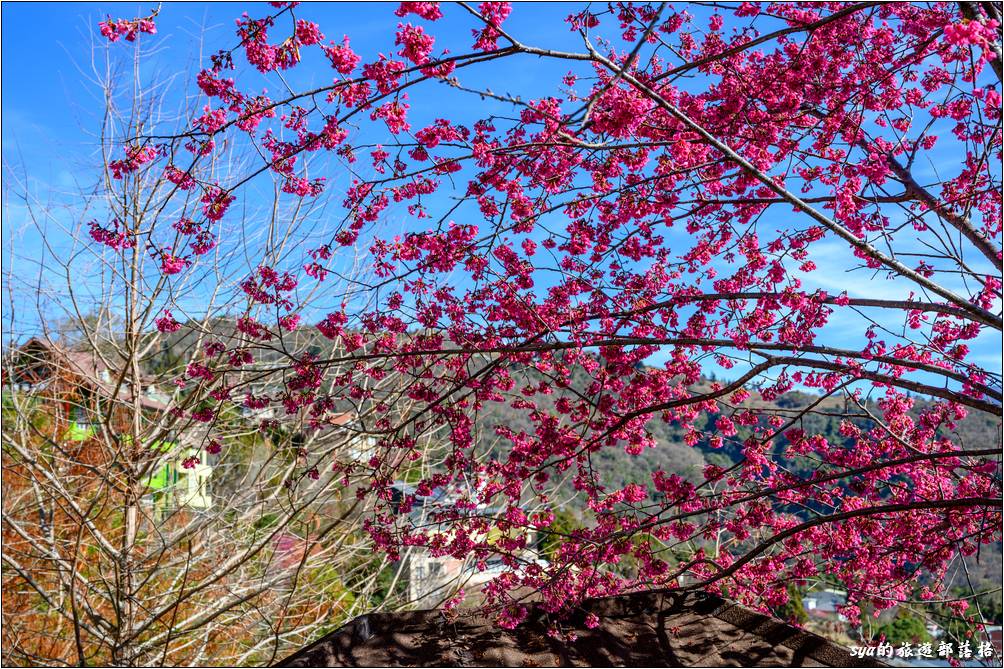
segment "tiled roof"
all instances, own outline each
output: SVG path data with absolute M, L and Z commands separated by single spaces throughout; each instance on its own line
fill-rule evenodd
M 548 615 L 535 605 L 528 620 L 512 631 L 499 628 L 489 619 L 471 612 L 451 621 L 438 611 L 369 614 L 356 619 L 277 664 L 282 667 L 407 666 L 504 666 L 508 667 L 593 666 L 657 667 L 662 666 L 884 666 L 871 660 L 852 657 L 848 650 L 816 635 L 709 594 L 658 591 L 589 600 L 561 626 L 564 631 L 574 631 L 578 638 L 572 642 L 562 642 L 546 634 L 550 626 Z M 591 630 L 584 625 L 586 613 L 595 613 L 601 623 Z
M 114 380 L 116 376 L 96 351 L 82 351 L 68 350 L 59 344 L 39 338 L 33 338 L 19 348 L 19 352 L 25 366 L 42 364 L 71 374 L 85 384 L 104 395 L 110 397 L 114 396 L 119 402 L 130 403 L 134 400 L 133 386 L 123 384 L 117 388 Z M 168 409 L 166 404 L 150 396 L 141 390 L 139 394 L 139 402 L 144 408 L 160 411 Z M 143 374 L 140 378 L 141 384 L 151 384 L 150 378 Z

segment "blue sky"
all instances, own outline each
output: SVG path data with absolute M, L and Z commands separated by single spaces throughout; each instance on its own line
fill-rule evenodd
M 94 69 L 103 72 L 106 43 L 96 25 L 107 16 L 127 18 L 148 15 L 152 5 L 129 3 L 10 3 L 2 5 L 3 47 L 2 143 L 4 164 L 26 179 L 28 190 L 49 207 L 43 225 L 44 235 L 27 222 L 25 210 L 15 198 L 6 198 L 3 211 L 5 248 L 14 240 L 22 257 L 28 256 L 27 273 L 35 272 L 34 256 L 44 257 L 48 244 L 69 254 L 69 229 L 81 215 L 77 190 L 88 190 L 97 179 L 100 155 L 95 135 L 100 126 L 103 104 Z M 234 22 L 245 9 L 257 16 L 276 11 L 264 3 L 164 3 L 157 19 L 158 34 L 145 42 L 149 50 L 142 60 L 142 79 L 159 82 L 173 77 L 170 96 L 179 101 L 194 89 L 195 75 L 213 51 L 236 44 Z M 319 22 L 328 39 L 341 40 L 343 34 L 350 34 L 353 49 L 367 61 L 375 60 L 378 53 L 392 53 L 395 26 L 400 19 L 392 14 L 398 3 L 307 4 L 296 9 L 297 16 Z M 540 5 L 514 14 L 511 25 L 528 40 L 560 40 L 572 47 L 571 35 L 552 33 L 571 9 L 571 5 Z M 524 95 L 551 92 L 566 70 L 552 62 L 542 67 L 505 67 L 501 81 Z M 466 51 L 471 41 L 469 17 L 458 7 L 449 7 L 435 28 L 438 48 Z M 331 84 L 330 67 L 301 67 L 284 75 L 291 86 L 298 89 Z M 472 121 L 486 110 L 465 95 L 452 95 L 444 86 L 442 101 L 448 101 L 450 116 L 467 115 Z M 267 81 L 237 57 L 237 76 L 244 82 L 260 79 L 260 88 L 278 96 L 275 79 Z M 111 67 L 129 68 L 131 49 L 122 41 L 111 46 Z M 446 113 L 443 107 L 414 108 L 412 125 L 419 127 Z M 329 176 L 329 193 L 334 200 L 348 183 L 336 175 Z M 20 312 L 30 321 L 30 307 Z M 4 267 L 11 262 L 10 254 L 5 254 Z M 388 140 L 374 135 L 370 141 Z M 504 106 L 488 102 L 500 111 Z
M 89 67 L 91 41 L 102 42 L 95 26 L 107 15 L 125 18 L 149 14 L 152 3 L 66 3 L 28 2 L 3 4 L 3 89 L 2 112 L 13 115 L 4 126 L 4 138 L 23 137 L 22 144 L 47 136 L 52 141 L 79 142 L 80 122 L 93 119 L 95 88 L 79 75 Z M 157 19 L 158 34 L 154 41 L 159 52 L 150 59 L 153 66 L 191 69 L 199 56 L 199 36 L 203 36 L 206 54 L 234 43 L 234 21 L 245 8 L 257 15 L 273 10 L 264 3 L 166 3 Z M 381 51 L 388 53 L 393 49 L 393 29 L 399 19 L 392 14 L 397 3 L 348 3 L 305 4 L 297 9 L 298 16 L 319 22 L 328 39 L 340 41 L 341 33 L 332 32 L 330 26 L 340 26 L 351 38 L 353 48 L 368 60 Z M 557 34 L 553 29 L 576 5 L 536 3 L 514 12 L 509 25 L 527 40 L 554 43 L 556 37 L 568 47 L 576 44 L 567 30 Z M 455 52 L 470 45 L 469 18 L 457 7 L 448 7 L 443 20 L 434 25 L 438 46 L 454 47 Z M 522 89 L 541 75 L 530 69 L 516 68 L 506 72 L 506 79 Z M 293 81 L 306 85 L 331 83 L 329 73 L 315 69 L 316 80 L 298 73 Z M 408 20 L 422 22 L 412 15 Z
M 59 245 L 60 225 L 70 226 L 79 215 L 75 189 L 93 183 L 96 143 L 93 134 L 100 121 L 101 102 L 99 89 L 91 79 L 92 45 L 104 46 L 95 26 L 107 13 L 117 18 L 148 15 L 151 4 L 117 3 L 7 3 L 2 6 L 3 158 L 6 167 L 17 166 L 29 175 L 30 189 L 42 200 L 56 204 L 46 241 Z M 271 10 L 265 3 L 167 3 L 157 19 L 158 35 L 148 43 L 154 49 L 143 65 L 144 76 L 152 78 L 179 75 L 171 90 L 178 99 L 193 88 L 194 75 L 211 51 L 234 45 L 234 20 L 246 8 L 256 16 Z M 351 36 L 353 48 L 367 61 L 393 50 L 393 29 L 399 19 L 392 14 L 396 4 L 307 4 L 297 9 L 297 16 L 318 22 L 328 39 L 340 40 L 343 32 Z M 845 289 L 853 296 L 907 297 L 908 289 L 904 283 L 873 279 L 871 273 L 843 271 L 852 257 L 839 242 L 833 241 L 815 246 L 813 258 L 823 270 L 806 277 L 807 285 L 838 293 Z M 497 92 L 512 92 L 527 97 L 554 93 L 570 64 L 527 57 L 501 65 L 489 64 L 479 70 Z M 536 3 L 516 7 L 506 27 L 526 43 L 571 49 L 582 47 L 561 20 L 582 5 Z M 492 112 L 509 112 L 508 106 L 453 93 L 446 87 L 434 105 L 426 95 L 423 105 L 413 105 L 413 127 L 418 127 L 442 114 L 469 121 Z M 3 210 L 5 251 L 13 239 L 24 257 L 45 252 L 38 233 L 24 226 L 24 209 L 6 197 Z M 445 18 L 432 26 L 438 49 L 446 47 L 457 53 L 470 45 L 470 18 L 457 6 L 444 6 Z M 326 69 L 301 67 L 286 78 L 294 89 L 330 84 L 330 73 Z M 980 339 L 974 354 L 992 369 L 999 368 L 1001 336 L 988 334 Z M 862 328 L 858 319 L 834 320 L 830 332 L 838 337 L 859 338 Z M 129 65 L 125 46 L 115 57 L 120 65 Z M 238 78 L 247 73 L 247 66 L 238 58 Z M 400 212 L 395 212 L 403 229 L 407 224 Z M 957 162 L 948 158 L 942 168 Z

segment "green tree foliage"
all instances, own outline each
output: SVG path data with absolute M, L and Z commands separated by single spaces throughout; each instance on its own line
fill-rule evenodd
M 783 620 L 804 624 L 808 619 L 808 614 L 804 608 L 802 592 L 798 587 L 790 583 L 787 589 L 789 599 L 786 603 L 776 609 L 776 615 Z
M 925 626 L 924 620 L 902 606 L 893 620 L 876 628 L 874 635 L 875 640 L 884 636 L 887 642 L 894 645 L 909 644 L 931 641 L 931 637 Z
M 554 519 L 546 531 L 542 531 L 539 539 L 538 548 L 541 554 L 549 560 L 554 559 L 564 536 L 569 534 L 581 525 L 571 511 L 564 509 L 554 510 Z

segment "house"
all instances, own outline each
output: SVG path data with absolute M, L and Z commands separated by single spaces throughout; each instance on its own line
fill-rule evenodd
M 466 562 L 448 555 L 436 557 L 432 556 L 428 550 L 416 546 L 407 555 L 405 569 L 409 601 L 425 608 L 434 607 L 451 596 L 454 589 L 460 585 Z
M 329 414 L 324 421 L 326 426 L 326 438 L 334 437 L 345 441 L 344 454 L 351 460 L 357 462 L 368 462 L 377 452 L 377 441 L 375 437 L 357 429 L 358 418 L 354 412 L 341 412 Z
M 984 631 L 989 642 L 993 647 L 996 653 L 998 660 L 1004 653 L 1004 636 L 1002 636 L 1002 625 L 984 625 Z
M 803 597 L 803 605 L 810 618 L 817 618 L 828 621 L 846 622 L 847 618 L 839 612 L 839 607 L 846 605 L 847 601 L 847 596 L 845 592 L 833 589 L 826 589 L 807 593 Z
M 168 454 L 165 462 L 161 465 L 147 478 L 146 483 L 151 492 L 145 499 L 161 514 L 173 508 L 185 507 L 200 510 L 208 510 L 214 505 L 210 489 L 210 480 L 213 470 L 209 457 L 204 447 L 194 446 L 180 447 L 177 442 L 163 441 L 154 443 L 153 448 Z
M 408 588 L 409 601 L 421 607 L 434 607 L 450 597 L 460 588 L 464 588 L 468 593 L 508 570 L 499 557 L 489 557 L 481 566 L 470 559 L 458 559 L 449 554 L 440 556 L 434 555 L 425 547 L 411 547 L 405 557 L 405 576 Z M 446 523 L 438 523 L 432 519 L 435 511 L 453 507 L 461 495 L 438 486 L 425 496 L 415 496 L 416 488 L 402 481 L 396 481 L 390 488 L 392 509 L 399 514 L 405 499 L 415 499 L 408 514 L 401 517 L 402 522 L 410 522 L 418 526 L 431 526 L 432 531 L 448 534 L 454 530 Z M 536 546 L 536 534 L 531 530 L 525 530 L 528 548 L 517 557 L 525 564 L 548 565 L 529 547 Z M 498 514 L 501 510 L 481 504 L 477 507 L 476 514 L 490 516 Z M 499 538 L 490 532 L 486 541 L 490 545 Z
M 60 437 L 72 441 L 83 441 L 98 433 L 100 420 L 120 407 L 127 411 L 138 405 L 141 411 L 156 415 L 167 409 L 168 398 L 144 374 L 135 385 L 125 382 L 122 374 L 109 366 L 109 361 L 95 350 L 83 351 L 70 349 L 45 339 L 34 337 L 15 351 L 9 367 L 4 370 L 5 379 L 15 390 L 32 394 L 49 405 L 62 428 Z
M 96 350 L 74 350 L 42 338 L 33 338 L 14 351 L 10 366 L 4 370 L 5 377 L 15 390 L 30 395 L 33 402 L 44 404 L 55 425 L 54 437 L 78 444 L 81 458 L 88 440 L 100 436 L 104 421 L 127 444 L 131 438 L 125 431 L 133 421 L 137 404 L 147 426 L 155 424 L 168 408 L 170 397 L 162 392 L 151 377 L 141 373 L 137 383 L 126 383 L 122 373 L 111 366 L 112 356 L 103 356 Z M 209 483 L 213 468 L 204 447 L 204 434 L 187 434 L 183 444 L 171 439 L 156 441 L 149 448 L 164 455 L 164 460 L 145 478 L 149 491 L 145 498 L 161 517 L 166 510 L 181 507 L 204 510 L 212 507 Z
M 849 650 L 824 638 L 703 591 L 660 591 L 633 593 L 585 601 L 561 619 L 530 600 L 524 602 L 529 611 L 524 622 L 512 630 L 500 628 L 489 618 L 474 610 L 461 610 L 452 618 L 433 610 L 363 615 L 278 663 L 279 667 L 412 666 L 503 666 L 507 667 L 676 666 L 835 666 L 839 667 L 884 666 L 873 658 L 853 657 Z M 564 639 L 552 637 L 551 631 L 558 626 Z
M 366 463 L 377 453 L 377 438 L 367 432 L 356 411 L 330 411 L 319 416 L 314 416 L 308 404 L 292 414 L 283 414 L 275 419 L 277 425 L 290 436 L 293 446 L 302 447 L 313 443 L 312 450 L 329 446 L 333 448 L 337 458 L 346 461 Z M 276 415 L 274 409 L 270 407 L 245 415 L 257 420 L 262 420 Z

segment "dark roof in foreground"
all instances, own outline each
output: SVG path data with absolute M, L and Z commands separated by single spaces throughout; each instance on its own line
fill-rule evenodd
M 555 666 L 628 666 L 647 667 L 674 666 L 884 666 L 851 656 L 848 650 L 817 635 L 806 632 L 713 595 L 660 591 L 589 600 L 562 627 L 579 635 L 575 642 L 562 642 L 547 636 L 548 618 L 536 605 L 527 621 L 514 630 L 500 629 L 483 616 L 467 612 L 451 623 L 438 610 L 364 615 L 282 661 L 277 667 L 460 666 L 548 667 Z M 588 630 L 583 623 L 587 612 L 597 614 L 600 626 Z

